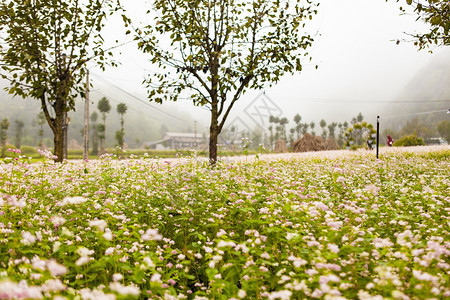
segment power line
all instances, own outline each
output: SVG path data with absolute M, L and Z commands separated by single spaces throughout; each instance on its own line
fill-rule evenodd
M 106 84 L 114 87 L 138 102 L 145 105 L 146 107 L 157 111 L 162 114 L 166 115 L 177 120 L 187 123 L 192 123 L 192 121 L 188 121 L 166 112 L 160 109 L 156 108 L 152 106 L 146 101 L 140 98 L 129 92 L 107 80 L 94 73 L 90 73 L 93 75 L 98 79 L 104 83 Z
M 386 119 L 398 117 L 407 116 L 412 116 L 426 114 L 436 113 L 443 112 L 447 112 L 447 114 L 450 110 L 450 109 L 448 110 L 439 110 L 435 111 L 423 112 L 408 114 L 393 115 L 385 117 L 379 117 L 382 119 Z
M 289 99 L 292 101 L 308 103 L 325 103 L 344 104 L 342 103 L 349 104 L 394 104 L 429 103 L 450 103 L 450 100 L 394 100 L 391 101 L 387 100 L 369 101 L 365 101 L 350 99 L 334 99 L 316 98 L 300 99 L 294 98 Z

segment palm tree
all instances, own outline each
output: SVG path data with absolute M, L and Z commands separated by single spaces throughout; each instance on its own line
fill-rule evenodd
M 98 109 L 101 113 L 102 114 L 103 126 L 99 126 L 99 130 L 100 146 L 101 149 L 104 149 L 104 142 L 106 135 L 106 114 L 110 112 L 111 108 L 109 101 L 106 97 L 104 97 L 100 99 L 100 100 L 97 107 Z
M 124 114 L 126 113 L 127 109 L 127 107 L 125 103 L 119 103 L 117 106 L 117 111 L 120 115 L 121 121 L 120 119 L 121 124 L 121 128 L 119 132 L 118 130 L 116 133 L 116 138 L 118 142 L 118 144 L 121 149 L 123 148 L 124 140 Z
M 90 116 L 91 125 L 92 135 L 92 155 L 97 155 L 98 153 L 98 126 L 97 124 L 98 116 L 97 112 L 94 111 Z

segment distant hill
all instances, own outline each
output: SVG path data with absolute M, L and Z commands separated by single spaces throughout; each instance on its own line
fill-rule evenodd
M 393 103 L 385 108 L 381 117 L 382 123 L 384 128 L 390 128 L 397 131 L 407 123 L 412 121 L 416 118 L 425 126 L 434 129 L 439 122 L 445 119 L 449 119 L 449 115 L 445 113 L 425 113 L 428 112 L 450 109 L 450 51 L 444 51 L 439 55 L 434 57 L 427 66 L 420 70 L 394 99 Z
M 107 116 L 106 123 L 106 147 L 112 147 L 116 146 L 115 133 L 120 127 L 119 116 L 116 109 L 118 103 L 123 102 L 127 104 L 128 110 L 125 115 L 125 141 L 130 147 L 135 148 L 140 147 L 144 142 L 153 141 L 160 139 L 163 133 L 162 128 L 167 131 L 188 132 L 193 132 L 194 128 L 194 121 L 189 114 L 178 110 L 169 105 L 161 105 L 153 103 L 149 103 L 145 97 L 138 97 L 134 98 L 129 95 L 113 88 L 103 89 L 95 89 L 91 94 L 91 100 L 90 113 L 97 111 L 97 103 L 100 98 L 104 96 L 110 99 L 111 111 Z M 39 129 L 35 121 L 38 114 L 41 110 L 39 101 L 31 99 L 23 99 L 19 97 L 14 98 L 2 89 L 6 86 L 7 82 L 0 82 L 0 119 L 8 118 L 10 122 L 10 126 L 8 131 L 9 141 L 13 145 L 16 131 L 15 128 L 15 120 L 22 120 L 25 124 L 22 141 L 22 145 L 30 145 L 35 146 L 38 142 L 37 134 Z M 73 142 L 70 145 L 82 144 L 82 136 L 81 132 L 84 125 L 84 100 L 80 99 L 77 103 L 75 112 L 69 112 L 70 123 L 68 140 Z M 51 145 L 53 140 L 53 135 L 47 123 L 44 126 L 45 145 Z M 100 113 L 98 121 L 100 123 Z M 139 102 L 136 98 L 140 98 Z

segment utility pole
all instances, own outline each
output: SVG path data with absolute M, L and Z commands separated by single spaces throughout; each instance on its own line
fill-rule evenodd
M 376 144 L 376 157 L 378 160 L 379 156 L 379 118 L 381 117 L 377 116 L 377 129 Z
M 194 121 L 194 138 L 195 148 L 198 148 L 197 135 L 197 121 Z
M 83 154 L 83 158 L 86 162 L 88 160 L 89 146 L 89 70 L 87 70 L 86 79 L 86 85 L 85 89 L 86 89 L 85 93 L 86 97 L 85 100 L 84 121 L 84 133 Z

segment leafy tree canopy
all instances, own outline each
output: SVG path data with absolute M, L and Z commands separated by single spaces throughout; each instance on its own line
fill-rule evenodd
M 428 47 L 431 45 L 444 46 L 450 45 L 450 1 L 446 0 L 406 0 L 406 4 L 412 7 L 418 16 L 417 20 L 422 20 L 430 26 L 430 30 L 425 33 L 409 33 L 414 39 L 414 43 L 421 49 Z M 405 9 L 401 8 L 404 13 Z
M 213 163 L 216 158 L 217 136 L 221 131 L 234 104 L 247 89 L 261 89 L 266 86 L 278 82 L 284 74 L 302 70 L 303 57 L 308 56 L 307 48 L 313 43 L 312 37 L 304 32 L 305 23 L 317 13 L 316 6 L 312 1 L 297 0 L 293 1 L 285 0 L 195 0 L 191 1 L 179 0 L 154 0 L 151 12 L 155 14 L 155 22 L 135 31 L 139 49 L 149 54 L 153 63 L 160 67 L 164 71 L 152 75 L 146 80 L 150 99 L 159 103 L 166 100 L 175 100 L 188 97 L 196 105 L 206 106 L 211 112 L 210 137 L 210 158 Z M 170 43 L 160 43 L 169 37 Z

